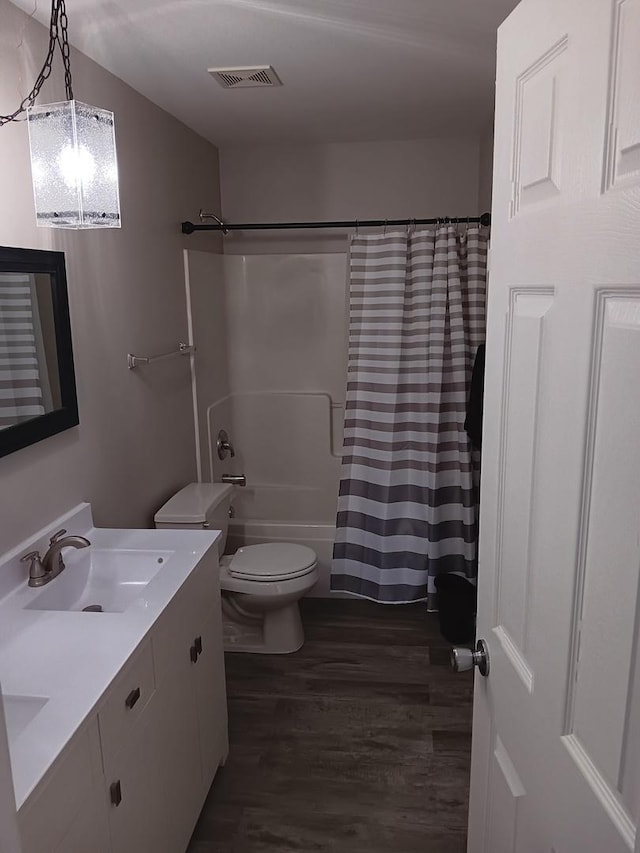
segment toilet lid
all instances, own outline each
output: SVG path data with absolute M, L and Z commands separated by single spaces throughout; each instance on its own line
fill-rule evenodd
M 288 579 L 301 576 L 310 572 L 316 566 L 317 560 L 316 554 L 312 549 L 305 546 L 288 543 L 264 543 L 239 548 L 231 560 L 229 567 L 229 571 L 232 576 L 260 581 Z

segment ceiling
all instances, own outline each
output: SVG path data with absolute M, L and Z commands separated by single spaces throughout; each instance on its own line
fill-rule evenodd
M 216 145 L 270 143 L 410 139 L 483 131 L 491 123 L 496 28 L 516 5 L 516 0 L 67 0 L 70 42 L 130 85 Z M 284 83 L 281 88 L 223 90 L 206 71 L 210 66 L 239 66 L 272 64 Z M 50 7 L 48 0 L 37 0 L 36 18 L 47 24 Z M 31 14 L 35 0 L 13 0 L 15 4 Z M 75 81 L 75 89 L 82 100 L 81 80 Z

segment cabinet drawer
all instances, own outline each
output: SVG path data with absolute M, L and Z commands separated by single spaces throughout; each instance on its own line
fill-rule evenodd
M 106 770 L 108 762 L 125 743 L 155 690 L 154 670 L 151 644 L 148 640 L 135 654 L 108 690 L 108 695 L 98 714 L 100 734 L 104 764 Z

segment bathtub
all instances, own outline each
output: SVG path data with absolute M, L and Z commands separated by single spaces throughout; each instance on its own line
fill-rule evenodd
M 329 586 L 332 552 L 336 529 L 334 524 L 292 522 L 288 523 L 234 518 L 230 520 L 227 544 L 227 551 L 232 554 L 238 547 L 267 542 L 288 542 L 305 545 L 313 549 L 317 554 L 319 579 L 315 586 L 309 593 L 309 597 L 352 597 L 347 594 L 331 592 Z

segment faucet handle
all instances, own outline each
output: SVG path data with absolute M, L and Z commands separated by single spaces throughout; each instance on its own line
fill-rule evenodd
M 228 453 L 232 458 L 235 457 L 235 451 L 227 433 L 224 429 L 221 429 L 218 434 L 216 444 L 218 456 L 219 460 L 224 460 Z
M 41 559 L 40 552 L 37 550 L 27 553 L 20 558 L 20 562 L 24 562 L 31 561 L 32 563 Z
M 50 546 L 52 546 L 58 541 L 67 533 L 67 529 L 61 529 L 52 535 L 50 539 Z M 64 568 L 64 563 L 61 551 L 58 555 L 58 572 L 62 571 Z
M 35 550 L 24 555 L 20 558 L 20 562 L 29 562 L 29 586 L 39 586 L 43 585 L 43 580 L 46 576 L 46 571 L 43 565 L 39 551 Z
M 52 535 L 49 541 L 51 546 L 52 545 L 67 533 L 67 529 L 62 529 Z

